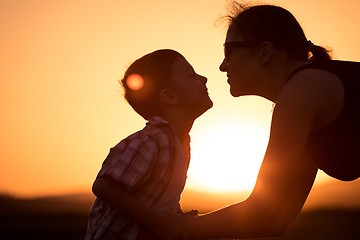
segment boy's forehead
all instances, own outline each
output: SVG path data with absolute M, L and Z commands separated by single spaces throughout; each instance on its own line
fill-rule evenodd
M 192 68 L 191 64 L 184 58 L 182 57 L 178 59 L 174 62 L 173 66 L 173 70 L 175 68 L 188 69 L 192 69 Z
M 183 78 L 193 71 L 194 71 L 193 68 L 188 61 L 184 58 L 179 58 L 172 64 L 171 75 L 171 80 L 174 84 L 174 82 L 183 81 Z

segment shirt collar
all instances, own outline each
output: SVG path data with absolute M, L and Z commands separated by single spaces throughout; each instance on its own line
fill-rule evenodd
M 169 126 L 174 134 L 177 136 L 177 135 L 172 125 L 168 122 L 159 116 L 152 116 L 147 123 L 147 124 L 154 125 L 164 124 Z M 186 137 L 185 141 L 186 143 L 190 143 L 191 139 L 189 133 Z
M 153 125 L 164 124 L 170 125 L 171 124 L 159 116 L 153 116 L 149 119 L 148 123 Z

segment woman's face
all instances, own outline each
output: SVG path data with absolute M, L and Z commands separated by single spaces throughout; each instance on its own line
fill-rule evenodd
M 228 30 L 224 46 L 225 56 L 223 61 L 220 66 L 220 71 L 227 72 L 227 81 L 230 86 L 230 92 L 232 96 L 236 97 L 244 95 L 249 95 L 256 94 L 256 87 L 258 80 L 258 72 L 260 56 L 260 52 L 258 47 L 260 42 L 253 41 L 249 41 L 243 38 L 239 32 L 234 24 L 231 24 Z

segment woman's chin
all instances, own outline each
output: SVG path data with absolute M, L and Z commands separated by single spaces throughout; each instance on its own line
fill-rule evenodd
M 240 91 L 236 91 L 236 90 L 230 88 L 230 94 L 234 97 L 238 97 L 242 95 Z

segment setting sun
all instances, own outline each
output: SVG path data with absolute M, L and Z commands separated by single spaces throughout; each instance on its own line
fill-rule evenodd
M 192 157 L 189 169 L 189 179 L 194 181 L 199 185 L 210 190 L 236 191 L 241 190 L 251 190 L 255 183 L 258 171 L 260 167 L 265 151 L 268 136 L 266 133 L 260 132 L 256 129 L 252 129 L 250 124 L 239 122 L 235 120 L 223 120 L 221 125 L 208 126 L 207 131 L 199 132 L 193 134 L 194 138 L 191 144 L 192 148 Z

